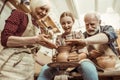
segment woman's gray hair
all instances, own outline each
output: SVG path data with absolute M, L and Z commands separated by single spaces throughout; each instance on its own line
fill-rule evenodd
M 44 6 L 45 5 L 51 6 L 50 5 L 50 1 L 48 0 L 31 0 L 30 3 L 30 8 L 33 13 L 35 10 L 35 8 Z

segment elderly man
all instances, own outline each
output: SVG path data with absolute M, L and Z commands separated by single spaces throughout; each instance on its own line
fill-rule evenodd
M 38 46 L 39 44 L 50 48 L 56 48 L 56 46 L 50 42 L 47 38 L 48 35 L 40 34 L 40 29 L 37 23 L 35 22 L 38 20 L 40 20 L 48 15 L 50 9 L 50 5 L 49 0 L 31 0 L 30 4 L 31 14 L 27 14 L 19 10 L 13 10 L 11 14 L 6 21 L 5 26 L 1 34 L 1 43 L 4 48 L 1 52 L 0 55 L 0 80 L 34 80 L 34 61 L 32 53 L 36 53 L 38 48 Z
M 100 24 L 101 22 L 100 17 L 97 13 L 93 12 L 85 14 L 84 19 L 85 24 L 86 28 L 86 32 L 84 32 L 85 38 L 86 39 L 78 39 L 68 40 L 66 41 L 70 44 L 78 44 L 82 47 L 81 48 L 85 46 L 89 47 L 88 48 L 88 50 L 89 54 L 86 54 L 88 57 L 89 58 L 95 62 L 98 66 L 104 70 L 109 69 L 111 70 L 112 69 L 115 67 L 116 67 L 116 62 L 117 64 L 118 59 L 116 55 L 118 54 L 115 48 L 114 43 L 114 42 L 117 38 L 117 36 L 112 26 L 108 25 L 102 26 Z M 111 61 L 111 63 L 109 62 L 106 61 Z M 102 63 L 99 62 L 101 61 Z M 104 65 L 105 64 L 107 65 Z M 108 65 L 110 66 L 107 66 Z

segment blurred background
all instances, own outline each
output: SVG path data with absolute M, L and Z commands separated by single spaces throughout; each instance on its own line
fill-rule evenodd
M 85 13 L 89 12 L 94 11 L 98 12 L 101 16 L 102 23 L 100 24 L 103 25 L 108 24 L 113 26 L 115 30 L 118 35 L 118 40 L 117 38 L 118 46 L 119 51 L 120 49 L 120 4 L 119 6 L 120 0 L 50 0 L 52 7 L 48 17 L 43 21 L 44 25 L 42 26 L 47 27 L 51 27 L 54 33 L 53 39 L 51 41 L 55 42 L 55 36 L 63 32 L 63 31 L 59 22 L 59 17 L 61 13 L 65 11 L 69 11 L 73 13 L 75 17 L 75 21 L 74 25 L 73 30 L 81 30 L 83 32 L 85 31 L 85 27 L 83 19 Z M 0 33 L 3 29 L 5 24 L 5 21 L 11 13 L 12 10 L 15 9 L 19 9 L 25 12 L 25 13 L 29 13 L 30 12 L 29 5 L 30 0 L 0 0 Z M 40 59 L 46 63 L 51 62 L 51 58 L 54 53 L 54 50 L 51 50 L 47 48 L 43 47 L 42 46 L 39 53 L 40 55 Z M 40 72 L 41 66 L 36 63 L 35 68 L 36 66 L 35 73 L 36 74 L 38 74 Z M 0 51 L 2 48 L 2 46 L 0 46 Z
M 120 0 L 50 0 L 50 1 L 52 5 L 51 11 L 50 12 L 48 18 L 44 21 L 47 26 L 51 26 L 53 30 L 55 35 L 60 34 L 58 33 L 62 33 L 62 29 L 60 24 L 59 21 L 59 17 L 61 13 L 65 11 L 69 11 L 73 13 L 75 17 L 76 21 L 75 19 L 75 23 L 73 29 L 74 30 L 81 30 L 83 32 L 85 31 L 85 27 L 83 19 L 84 14 L 87 12 L 94 11 L 98 12 L 101 16 L 102 23 L 101 23 L 102 25 L 109 24 L 107 25 L 112 25 L 116 31 L 117 32 L 119 33 L 120 31 L 120 4 L 119 6 Z M 0 30 L 1 32 L 4 26 L 5 22 L 5 21 L 8 17 L 10 14 L 12 9 L 20 9 L 26 12 L 27 13 L 29 13 L 30 9 L 29 11 L 29 4 L 30 0 L 0 0 Z M 44 49 L 41 49 L 46 51 L 44 52 L 48 54 L 50 53 L 51 55 L 50 51 L 47 51 Z
M 50 0 L 52 4 L 52 6 L 51 11 L 49 15 L 50 17 L 58 28 L 61 30 L 61 25 L 59 23 L 59 17 L 61 13 L 65 11 L 69 11 L 73 13 L 76 19 L 74 30 L 76 30 L 77 27 L 77 30 L 81 29 L 84 33 L 84 26 L 83 17 L 86 12 L 95 11 L 101 14 L 102 24 L 105 25 L 103 24 L 108 24 L 112 25 L 115 29 L 120 29 L 120 4 L 119 6 L 120 0 Z M 23 3 L 28 1 L 28 3 L 24 3 L 29 6 L 29 0 L 4 0 L 0 0 L 0 9 L 2 9 L 2 11 L 1 10 L 0 17 L 0 30 L 4 29 L 3 28 L 5 19 L 8 17 L 11 11 L 15 6 L 10 4 L 15 2 L 14 1 L 16 2 L 16 6 L 18 4 L 22 2 L 23 2 Z M 4 9 L 1 8 L 3 7 L 4 3 L 6 3 Z

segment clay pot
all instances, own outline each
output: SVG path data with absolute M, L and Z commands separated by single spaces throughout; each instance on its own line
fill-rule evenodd
M 57 49 L 58 51 L 59 52 L 57 57 L 56 58 L 56 62 L 68 62 L 67 58 L 68 58 L 70 50 L 71 50 L 71 47 L 69 46 L 61 46 Z
M 97 60 L 97 63 L 101 68 L 106 69 L 111 69 L 115 67 L 115 56 L 111 55 L 109 56 L 103 56 L 99 57 L 95 60 Z

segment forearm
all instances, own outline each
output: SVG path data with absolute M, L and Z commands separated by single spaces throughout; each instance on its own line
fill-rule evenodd
M 9 47 L 18 46 L 22 46 L 29 45 L 36 44 L 37 37 L 36 36 L 30 37 L 20 37 L 14 36 L 10 36 L 7 41 L 7 46 Z
M 106 34 L 102 33 L 99 33 L 99 34 L 89 37 L 85 39 L 87 45 L 88 44 L 104 44 L 108 42 L 108 38 Z
M 39 44 L 44 46 L 48 48 L 52 48 L 50 49 L 55 48 L 56 48 L 56 45 L 51 42 L 47 39 L 44 39 L 40 38 L 40 36 L 26 37 L 22 37 L 10 36 L 7 41 L 7 46 L 9 47 L 22 46 L 28 45 Z

